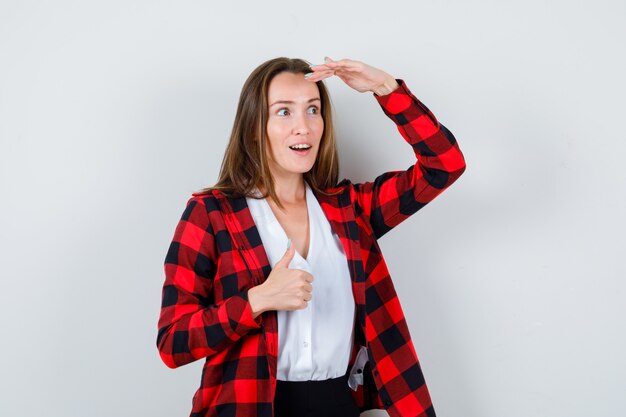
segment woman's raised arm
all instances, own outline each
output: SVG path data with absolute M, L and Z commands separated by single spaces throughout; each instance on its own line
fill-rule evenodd
M 327 63 L 311 67 L 314 73 L 306 78 L 314 82 L 336 75 L 354 89 L 360 92 L 371 91 L 387 116 L 394 122 L 403 138 L 412 146 L 417 162 L 405 171 L 389 171 L 378 176 L 374 181 L 356 184 L 352 184 L 353 190 L 352 198 L 360 207 L 363 215 L 367 218 L 377 239 L 431 201 L 453 183 L 464 172 L 466 167 L 463 155 L 453 134 L 437 120 L 433 113 L 413 95 L 402 79 L 392 79 L 388 73 L 358 61 L 346 59 L 335 61 L 327 59 Z
M 466 167 L 464 158 L 453 135 L 443 124 L 439 123 L 430 110 L 413 95 L 402 80 L 398 79 L 399 88 L 384 96 L 374 96 L 387 116 L 396 123 L 398 130 L 404 139 L 411 145 L 417 162 L 406 170 L 385 172 L 372 181 L 353 185 L 354 197 L 370 224 L 377 239 L 430 202 L 454 182 L 464 172 Z

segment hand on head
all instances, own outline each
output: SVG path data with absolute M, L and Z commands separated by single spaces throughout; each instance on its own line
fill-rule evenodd
M 360 61 L 348 59 L 343 59 L 335 61 L 326 56 L 324 64 L 315 65 L 311 67 L 312 71 L 311 75 L 304 77 L 308 80 L 315 82 L 322 80 L 335 75 L 352 88 L 360 92 L 370 91 L 375 93 L 381 90 L 385 86 L 397 86 L 395 78 L 389 74 L 377 68 L 371 66 Z

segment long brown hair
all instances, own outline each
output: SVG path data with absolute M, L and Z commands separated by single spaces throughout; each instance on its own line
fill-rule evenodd
M 270 83 L 275 76 L 286 71 L 296 74 L 312 72 L 307 61 L 295 58 L 279 57 L 267 61 L 256 68 L 249 76 L 242 88 L 230 138 L 221 166 L 218 182 L 212 187 L 204 188 L 201 192 L 209 192 L 214 189 L 228 196 L 248 196 L 256 198 L 252 192 L 254 187 L 262 186 L 267 192 L 260 198 L 271 197 L 279 207 L 284 208 L 275 192 L 273 178 L 269 169 L 266 152 L 267 142 L 266 128 L 268 117 L 268 92 Z M 335 140 L 331 101 L 323 81 L 316 82 L 320 94 L 321 112 L 324 122 L 324 128 L 316 160 L 311 170 L 303 174 L 304 180 L 317 192 L 329 195 L 339 193 L 329 193 L 322 191 L 336 186 L 338 181 L 339 163 Z

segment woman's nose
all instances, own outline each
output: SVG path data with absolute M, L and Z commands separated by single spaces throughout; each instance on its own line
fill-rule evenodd
M 308 134 L 308 128 L 306 126 L 302 125 L 295 129 L 296 133 L 297 133 L 301 135 Z
M 296 118 L 296 121 L 294 125 L 294 132 L 300 134 L 307 134 L 309 131 L 308 120 L 307 122 L 306 116 L 301 116 Z

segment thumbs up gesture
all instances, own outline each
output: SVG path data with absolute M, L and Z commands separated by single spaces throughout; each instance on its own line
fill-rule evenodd
M 248 295 L 249 302 L 251 306 L 253 315 L 255 318 L 264 311 L 271 310 L 297 310 L 306 308 L 309 302 L 312 298 L 312 283 L 314 278 L 312 274 L 300 269 L 289 269 L 289 265 L 295 254 L 295 247 L 290 245 L 281 259 L 275 265 L 265 282 L 249 290 Z

